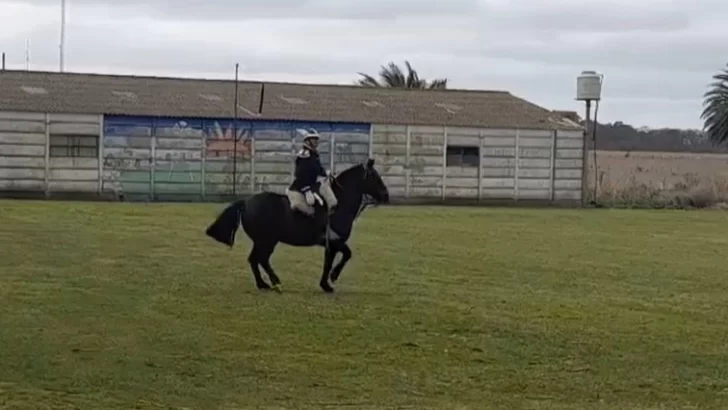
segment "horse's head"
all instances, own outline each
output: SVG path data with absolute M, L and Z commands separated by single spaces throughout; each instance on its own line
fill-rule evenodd
M 364 193 L 374 199 L 378 203 L 389 203 L 389 194 L 388 189 L 378 172 L 374 167 L 375 160 L 370 158 L 364 166 L 363 164 L 364 172 L 364 178 L 363 187 Z
M 368 159 L 366 163 L 358 164 L 347 169 L 342 172 L 335 178 L 337 182 L 333 187 L 337 195 L 344 192 L 356 193 L 373 199 L 375 203 L 389 203 L 389 194 L 388 189 L 377 171 L 374 167 L 374 159 Z

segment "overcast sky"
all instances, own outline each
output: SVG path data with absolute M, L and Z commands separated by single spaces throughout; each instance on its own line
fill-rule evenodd
M 606 74 L 599 119 L 654 127 L 671 126 L 700 128 L 701 97 L 713 75 L 728 64 L 728 0 L 159 0 L 68 0 L 66 71 L 234 78 L 234 63 L 241 62 L 242 78 L 260 80 L 341 83 L 352 83 L 360 72 L 374 73 L 391 59 L 399 63 L 408 58 L 424 78 L 448 77 L 451 88 L 503 89 L 550 109 L 583 110 L 583 105 L 574 101 L 577 74 L 589 68 Z M 30 69 L 58 70 L 60 0 L 0 0 L 0 51 L 6 52 L 8 68 L 25 68 L 25 39 L 31 39 Z

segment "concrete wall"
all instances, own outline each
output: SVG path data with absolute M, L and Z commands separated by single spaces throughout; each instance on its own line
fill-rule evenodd
M 380 170 L 393 195 L 404 198 L 421 199 L 427 198 L 497 200 L 580 200 L 582 179 L 582 133 L 578 131 L 565 132 L 528 130 L 505 130 L 456 127 L 441 127 L 374 125 L 372 131 L 372 154 L 380 166 Z
M 582 166 L 582 132 L 480 129 L 457 127 L 314 123 L 278 121 L 239 121 L 235 124 L 229 119 L 162 118 L 83 115 L 54 115 L 19 113 L 0 113 L 0 192 L 22 192 L 50 196 L 60 193 L 81 193 L 135 200 L 223 200 L 264 190 L 282 193 L 292 179 L 294 155 L 301 142 L 294 139 L 296 128 L 316 128 L 322 136 L 320 151 L 325 165 L 336 173 L 373 156 L 395 200 L 429 200 L 581 200 Z
M 28 194 L 32 196 L 47 196 L 51 193 L 84 192 L 98 193 L 100 189 L 99 166 L 99 153 L 98 148 L 101 116 L 95 115 L 75 115 L 2 112 L 0 116 L 0 192 Z M 78 151 L 79 155 L 72 157 L 65 156 L 70 151 Z

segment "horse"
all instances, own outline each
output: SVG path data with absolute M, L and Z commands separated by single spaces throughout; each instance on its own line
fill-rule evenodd
M 347 243 L 351 235 L 354 222 L 370 203 L 369 198 L 376 204 L 389 203 L 389 192 L 381 177 L 374 167 L 374 159 L 368 159 L 366 163 L 352 166 L 334 177 L 331 185 L 339 203 L 330 215 L 325 205 L 316 205 L 314 216 L 308 216 L 292 209 L 286 195 L 270 192 L 260 192 L 248 198 L 236 201 L 228 206 L 206 230 L 206 235 L 223 244 L 233 247 L 237 230 L 240 225 L 253 243 L 248 259 L 258 289 L 281 292 L 281 282 L 270 263 L 270 258 L 279 243 L 300 247 L 323 246 L 325 250 L 323 271 L 319 284 L 324 292 L 331 293 L 335 291 L 329 282 L 336 283 L 343 269 L 352 256 L 352 252 Z M 271 286 L 261 277 L 260 266 L 264 269 L 271 282 Z M 342 258 L 336 266 L 331 267 L 338 253 L 342 253 Z

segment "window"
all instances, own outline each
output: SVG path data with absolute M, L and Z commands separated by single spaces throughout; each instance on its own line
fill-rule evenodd
M 97 158 L 99 146 L 99 136 L 56 135 L 50 135 L 50 157 L 65 157 L 88 158 Z
M 446 165 L 449 166 L 472 167 L 478 167 L 480 163 L 479 147 L 473 146 L 447 146 L 447 158 Z

